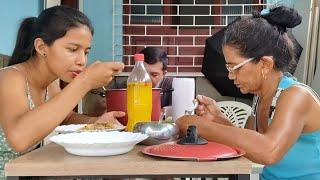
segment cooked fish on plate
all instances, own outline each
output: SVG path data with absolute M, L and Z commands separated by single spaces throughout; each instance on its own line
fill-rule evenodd
M 118 124 L 106 123 L 97 123 L 93 124 L 78 124 L 62 125 L 55 128 L 55 132 L 59 133 L 63 133 L 82 132 L 87 132 L 94 131 L 92 132 L 101 131 L 119 131 L 124 130 L 126 126 L 116 125 Z

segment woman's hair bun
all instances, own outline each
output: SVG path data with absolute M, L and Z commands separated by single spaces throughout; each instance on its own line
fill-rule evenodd
M 279 7 L 272 8 L 269 13 L 261 15 L 261 17 L 265 18 L 268 22 L 274 25 L 280 26 L 284 28 L 292 28 L 300 24 L 302 20 L 302 18 L 299 14 L 295 9 L 283 6 L 279 6 Z

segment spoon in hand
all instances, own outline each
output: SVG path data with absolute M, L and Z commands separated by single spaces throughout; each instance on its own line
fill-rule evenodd
M 194 106 L 190 109 L 189 110 L 185 110 L 185 115 L 192 115 L 197 107 L 198 107 L 199 103 L 197 99 L 195 99 L 192 101 Z

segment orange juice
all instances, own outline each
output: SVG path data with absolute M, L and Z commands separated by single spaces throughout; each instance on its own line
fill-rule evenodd
M 138 122 L 147 122 L 151 121 L 152 105 L 152 83 L 150 82 L 129 82 L 127 85 L 127 110 L 128 116 L 127 131 L 133 131 L 134 125 Z

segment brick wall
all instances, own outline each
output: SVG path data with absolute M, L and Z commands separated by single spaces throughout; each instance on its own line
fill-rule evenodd
M 253 10 L 261 10 L 267 5 L 261 0 L 123 0 L 123 61 L 125 64 L 125 71 L 131 71 L 134 64 L 133 55 L 145 47 L 150 46 L 160 47 L 166 50 L 169 60 L 168 72 L 200 72 L 201 68 L 205 43 L 206 39 L 239 16 L 250 15 Z

